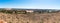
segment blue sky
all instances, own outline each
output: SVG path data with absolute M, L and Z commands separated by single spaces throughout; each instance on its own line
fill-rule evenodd
M 60 9 L 60 0 L 0 0 L 0 8 L 20 8 L 33 9 Z

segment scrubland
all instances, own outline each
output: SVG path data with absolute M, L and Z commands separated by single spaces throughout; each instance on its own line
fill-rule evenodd
M 12 14 L 0 13 L 0 19 L 1 19 L 7 22 L 8 23 L 60 23 L 60 13 L 47 13 L 39 14 L 35 13 L 23 14 Z

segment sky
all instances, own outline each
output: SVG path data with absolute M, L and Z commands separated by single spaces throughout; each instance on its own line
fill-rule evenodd
M 60 9 L 60 0 L 0 0 L 0 8 L 18 8 L 31 9 Z

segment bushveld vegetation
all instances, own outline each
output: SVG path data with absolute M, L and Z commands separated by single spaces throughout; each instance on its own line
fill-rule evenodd
M 13 14 L 13 13 L 18 14 L 25 14 L 27 12 L 22 10 L 21 11 L 13 10 L 0 10 L 0 12 L 4 13 Z
M 57 22 L 58 23 L 60 20 L 59 16 L 60 18 L 60 13 L 50 13 L 38 14 L 10 14 L 0 13 L 0 19 L 2 19 L 6 21 L 8 23 L 56 23 Z
M 0 12 L 3 12 L 1 13 L 0 14 L 0 19 L 2 19 L 6 21 L 7 23 L 58 23 L 60 19 L 59 16 L 60 18 L 60 13 L 55 13 L 58 12 L 60 11 L 51 11 L 53 12 L 44 10 L 40 11 L 42 10 L 38 11 L 34 11 L 32 15 L 32 13 L 28 13 L 24 10 L 19 10 L 21 11 L 15 10 L 0 10 Z M 42 14 L 41 15 L 41 13 L 42 13 Z M 55 22 L 53 22 L 53 21 L 54 21 Z
M 2 9 L 2 11 L 0 8 L 0 12 L 4 13 L 13 14 L 13 13 L 18 14 L 24 14 L 29 13 L 25 11 L 27 10 L 18 10 L 20 11 L 16 10 L 6 10 Z M 50 10 L 38 10 L 34 11 L 33 9 L 34 12 L 32 13 L 55 13 L 60 11 Z

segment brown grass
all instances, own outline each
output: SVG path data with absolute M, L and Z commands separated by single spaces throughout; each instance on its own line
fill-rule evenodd
M 50 13 L 38 14 L 10 14 L 0 13 L 0 19 L 2 19 L 6 21 L 8 23 L 60 23 L 60 13 Z

